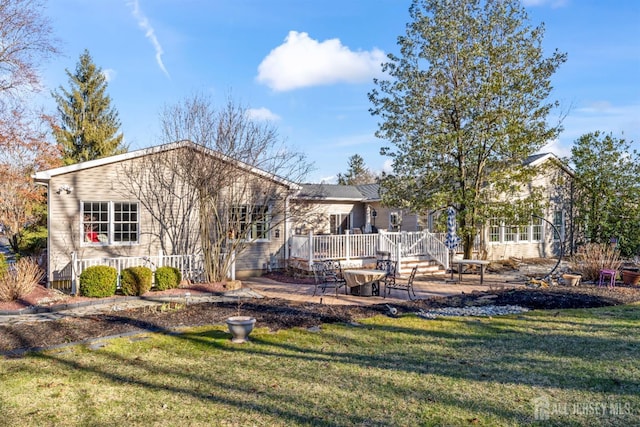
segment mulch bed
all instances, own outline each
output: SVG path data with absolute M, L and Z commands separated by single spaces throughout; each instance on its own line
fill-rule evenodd
M 11 325 L 0 325 L 0 352 L 10 356 L 15 350 L 23 349 L 44 348 L 61 344 L 138 331 L 160 331 L 169 330 L 176 327 L 221 324 L 229 317 L 237 314 L 238 308 L 237 303 L 197 303 L 163 310 L 149 307 L 54 321 L 26 323 Z M 401 304 L 393 304 L 400 314 L 438 307 L 460 307 L 485 304 L 500 305 L 517 305 L 533 309 L 551 309 L 586 308 L 626 304 L 640 301 L 640 287 L 618 286 L 612 289 L 600 288 L 590 284 L 578 287 L 557 286 L 548 288 L 499 290 L 488 293 L 481 292 L 406 302 Z M 367 306 L 312 304 L 272 298 L 246 300 L 240 307 L 241 314 L 256 317 L 258 326 L 276 330 L 295 327 L 307 328 L 325 323 L 350 322 L 380 314 L 388 313 L 388 306 L 383 304 Z M 220 285 L 199 285 L 188 290 L 192 293 L 222 291 Z M 184 293 L 187 289 L 171 290 L 172 293 Z

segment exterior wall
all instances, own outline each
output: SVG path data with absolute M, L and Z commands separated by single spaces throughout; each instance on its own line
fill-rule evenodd
M 419 219 L 419 216 L 404 209 L 391 208 L 383 206 L 378 202 L 371 203 L 371 207 L 375 210 L 377 214 L 375 220 L 372 217 L 372 223 L 378 230 L 395 231 L 421 231 L 422 229 Z M 399 213 L 402 220 L 401 223 L 400 230 L 391 230 L 390 217 L 391 213 Z
M 294 200 L 292 203 L 292 234 L 307 234 L 310 230 L 315 234 L 330 234 L 330 215 L 334 214 L 351 215 L 351 228 L 359 228 L 365 225 L 365 209 L 363 204 L 359 202 L 314 201 L 306 201 Z
M 149 214 L 140 207 L 140 235 L 138 244 L 94 245 L 88 245 L 83 242 L 84 233 L 81 229 L 81 201 L 100 201 L 139 202 L 135 198 L 125 194 L 120 184 L 122 177 L 122 169 L 120 164 L 111 164 L 99 167 L 73 172 L 52 178 L 49 183 L 49 215 L 48 219 L 49 227 L 48 251 L 49 257 L 49 280 L 57 280 L 57 274 L 70 264 L 74 251 L 79 258 L 115 257 L 157 255 L 161 247 L 158 240 L 154 235 L 152 227 L 152 220 Z M 57 192 L 63 185 L 72 188 L 71 194 L 64 191 Z
M 573 226 L 572 222 L 573 216 L 571 200 L 571 175 L 562 168 L 554 161 L 549 161 L 538 167 L 539 171 L 538 175 L 533 179 L 528 188 L 543 187 L 545 200 L 547 204 L 543 212 L 542 231 L 542 239 L 538 241 L 527 241 L 491 242 L 489 236 L 489 228 L 485 228 L 482 233 L 486 258 L 490 260 L 499 260 L 514 257 L 520 258 L 553 257 L 559 256 L 562 248 L 564 254 L 568 253 L 572 244 L 573 236 Z M 554 215 L 555 211 L 562 212 L 563 220 L 559 239 L 550 223 L 554 225 Z
M 48 254 L 49 260 L 48 281 L 56 281 L 68 275 L 73 253 L 78 258 L 131 257 L 140 257 L 157 255 L 163 247 L 161 239 L 165 242 L 165 254 L 172 252 L 170 240 L 159 225 L 159 221 L 154 216 L 159 212 L 147 210 L 139 198 L 148 198 L 139 192 L 144 190 L 144 186 L 135 187 L 129 184 L 133 181 L 146 180 L 153 185 L 153 177 L 150 172 L 145 174 L 148 164 L 144 158 L 135 158 L 115 163 L 107 164 L 88 169 L 78 170 L 50 178 L 48 195 L 49 203 L 49 225 Z M 83 242 L 85 233 L 81 228 L 81 205 L 82 201 L 101 202 L 139 202 L 139 243 L 124 244 L 87 244 Z M 261 241 L 249 243 L 236 258 L 236 275 L 241 276 L 265 271 L 277 259 L 282 266 L 284 259 L 284 243 L 287 232 L 283 212 L 285 202 L 284 198 L 274 210 L 279 213 L 274 214 L 269 238 Z M 173 207 L 182 214 L 179 224 L 188 230 L 183 236 L 187 236 L 196 243 L 198 239 L 198 226 L 197 209 L 188 209 L 178 206 L 181 202 L 178 197 L 165 197 L 158 204 L 166 207 L 167 213 Z M 199 245 L 192 243 L 190 247 L 198 254 L 200 250 Z M 73 189 L 70 193 L 56 190 L 66 186 Z M 133 178 L 129 175 L 135 170 L 140 174 Z M 278 185 L 284 193 L 287 187 Z

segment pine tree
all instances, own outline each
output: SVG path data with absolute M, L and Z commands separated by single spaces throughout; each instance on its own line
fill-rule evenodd
M 94 64 L 87 49 L 81 55 L 74 74 L 66 70 L 69 80 L 70 90 L 59 87 L 59 91 L 52 94 L 58 105 L 58 112 L 61 125 L 53 125 L 54 135 L 62 150 L 64 164 L 71 164 L 122 153 L 127 151 L 127 147 L 123 143 L 123 135 L 119 132 L 120 124 L 117 111 L 111 106 L 111 98 L 106 94 L 107 82 L 102 70 Z
M 349 170 L 344 175 L 340 173 L 338 175 L 338 184 L 343 185 L 353 185 L 368 184 L 376 182 L 377 178 L 365 165 L 364 160 L 358 153 L 349 158 Z
M 476 225 L 515 207 L 515 203 L 496 204 L 495 194 L 504 194 L 507 201 L 530 179 L 525 168 L 519 167 L 524 160 L 558 135 L 560 127 L 547 123 L 548 114 L 559 104 L 546 100 L 551 92 L 551 76 L 567 56 L 556 51 L 547 58 L 543 56 L 542 41 L 544 26 L 531 27 L 524 9 L 518 0 L 413 0 L 406 35 L 398 38 L 400 56 L 392 54 L 382 68 L 390 78 L 374 80 L 378 87 L 368 95 L 374 106 L 370 112 L 381 119 L 376 135 L 392 145 L 381 148 L 381 153 L 392 158 L 393 173 L 383 179 L 384 199 L 388 205 L 408 204 L 415 212 L 454 206 L 458 213 L 459 229 L 464 238 L 465 250 L 471 251 Z M 532 205 L 529 201 L 521 200 L 522 211 Z

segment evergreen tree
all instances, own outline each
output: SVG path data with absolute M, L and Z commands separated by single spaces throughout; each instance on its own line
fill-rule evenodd
M 54 135 L 62 150 L 64 164 L 70 164 L 95 159 L 126 152 L 127 148 L 123 143 L 123 134 L 119 133 L 120 123 L 117 112 L 111 105 L 111 98 L 106 94 L 107 84 L 105 75 L 94 63 L 87 49 L 81 55 L 74 74 L 66 70 L 69 80 L 70 90 L 59 87 L 59 91 L 52 94 L 58 105 L 58 112 L 61 125 L 53 125 Z
M 356 185 L 374 183 L 377 179 L 375 175 L 365 166 L 363 158 L 358 153 L 349 158 L 349 169 L 344 175 L 340 173 L 338 175 L 338 184 L 343 185 Z
M 393 173 L 382 179 L 383 199 L 389 205 L 409 207 L 416 212 L 454 206 L 468 258 L 476 232 L 475 225 L 495 216 L 509 217 L 530 217 L 532 202 L 521 199 L 521 191 L 530 179 L 527 168 L 521 167 L 523 160 L 557 136 L 561 128 L 547 124 L 547 115 L 558 103 L 546 101 L 552 89 L 550 78 L 566 57 L 557 51 L 544 59 L 542 46 L 543 26 L 531 28 L 525 11 L 518 0 L 413 0 L 409 10 L 412 21 L 407 25 L 406 35 L 398 38 L 400 55 L 390 54 L 383 68 L 390 79 L 375 79 L 377 87 L 368 95 L 374 106 L 370 112 L 381 119 L 376 135 L 394 146 L 382 147 L 381 154 L 392 157 Z

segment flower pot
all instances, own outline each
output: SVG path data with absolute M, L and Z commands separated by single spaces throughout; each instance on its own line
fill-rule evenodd
M 637 285 L 640 281 L 640 272 L 638 272 L 630 270 L 623 270 L 622 273 L 622 279 L 624 284 L 627 285 Z
M 230 333 L 232 334 L 232 343 L 243 343 L 247 341 L 249 335 L 253 329 L 256 322 L 255 318 L 247 316 L 234 316 L 228 318 L 226 322 Z
M 579 285 L 581 277 L 583 277 L 581 275 L 564 273 L 562 277 L 569 286 L 575 286 Z

